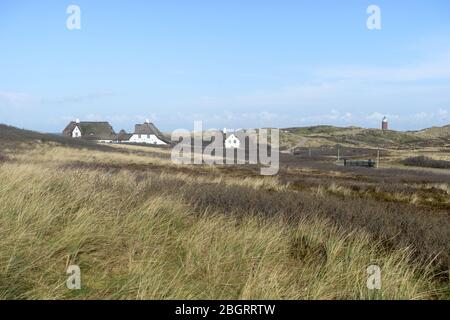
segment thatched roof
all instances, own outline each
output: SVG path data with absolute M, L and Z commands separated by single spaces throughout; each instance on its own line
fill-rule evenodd
M 131 137 L 134 134 L 126 133 L 126 131 L 122 129 L 116 136 L 115 140 L 118 141 L 128 141 Z
M 153 123 L 147 123 L 147 122 L 143 124 L 136 124 L 135 127 L 135 134 L 153 134 L 157 136 L 162 134 L 156 127 Z
M 161 140 L 167 143 L 171 143 L 170 142 L 154 124 L 149 122 L 147 122 L 143 124 L 136 124 L 135 126 L 135 130 L 134 134 L 141 134 L 154 135 L 160 139 Z
M 71 121 L 63 131 L 63 135 L 68 136 L 72 136 L 73 129 L 74 130 L 76 126 L 80 129 L 81 133 L 81 137 L 85 139 L 96 140 L 113 140 L 116 135 L 111 125 L 107 122 L 79 122 Z

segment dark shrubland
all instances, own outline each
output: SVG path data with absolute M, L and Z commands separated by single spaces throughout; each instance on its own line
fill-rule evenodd
M 424 156 L 419 156 L 415 157 L 411 157 L 406 159 L 402 161 L 402 164 L 409 166 L 424 167 L 433 168 L 450 169 L 450 161 L 432 159 Z

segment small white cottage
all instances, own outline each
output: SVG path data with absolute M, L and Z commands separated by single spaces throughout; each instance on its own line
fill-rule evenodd
M 225 148 L 230 149 L 234 148 L 235 149 L 239 148 L 240 146 L 240 141 L 237 136 L 233 133 L 232 132 L 225 140 Z

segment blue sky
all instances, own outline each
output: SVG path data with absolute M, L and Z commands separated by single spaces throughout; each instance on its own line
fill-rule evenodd
M 72 119 L 110 121 L 116 130 L 128 129 L 149 117 L 164 131 L 180 128 L 193 129 L 193 120 L 203 120 L 205 128 L 280 127 L 326 124 L 377 127 L 383 115 L 388 115 L 392 129 L 409 130 L 450 123 L 450 0 L 333 1 L 242 0 L 212 1 L 108 1 L 98 0 L 48 1 L 0 1 L 0 122 L 34 130 L 58 132 Z M 381 8 L 381 30 L 370 30 L 366 27 L 367 7 L 373 4 Z M 68 30 L 66 8 L 73 3 L 81 8 L 81 30 Z

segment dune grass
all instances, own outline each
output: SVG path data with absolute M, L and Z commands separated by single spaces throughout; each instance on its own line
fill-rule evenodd
M 62 167 L 67 160 L 95 162 L 98 156 L 90 151 L 75 151 L 48 148 L 24 154 L 0 165 L 0 299 L 428 299 L 441 297 L 431 269 L 411 263 L 409 248 L 389 250 L 360 229 L 350 233 L 339 228 L 325 219 L 314 218 L 302 219 L 293 224 L 280 217 L 267 219 L 245 212 L 231 212 L 223 214 L 228 208 L 194 206 L 181 195 L 190 185 L 161 192 L 161 183 L 196 178 L 182 173 L 172 173 L 168 161 L 131 155 L 104 153 L 100 159 L 124 163 L 149 162 L 161 165 L 168 164 L 168 171 L 141 173 L 124 169 L 113 172 L 92 168 Z M 256 191 L 264 188 L 274 193 L 284 189 L 274 179 L 213 177 L 208 182 L 218 185 L 236 185 Z M 81 267 L 82 290 L 70 290 L 66 288 L 67 267 L 73 263 Z M 382 273 L 382 290 L 368 290 L 366 268 L 373 263 L 381 267 Z M 209 179 L 203 175 L 197 179 Z

